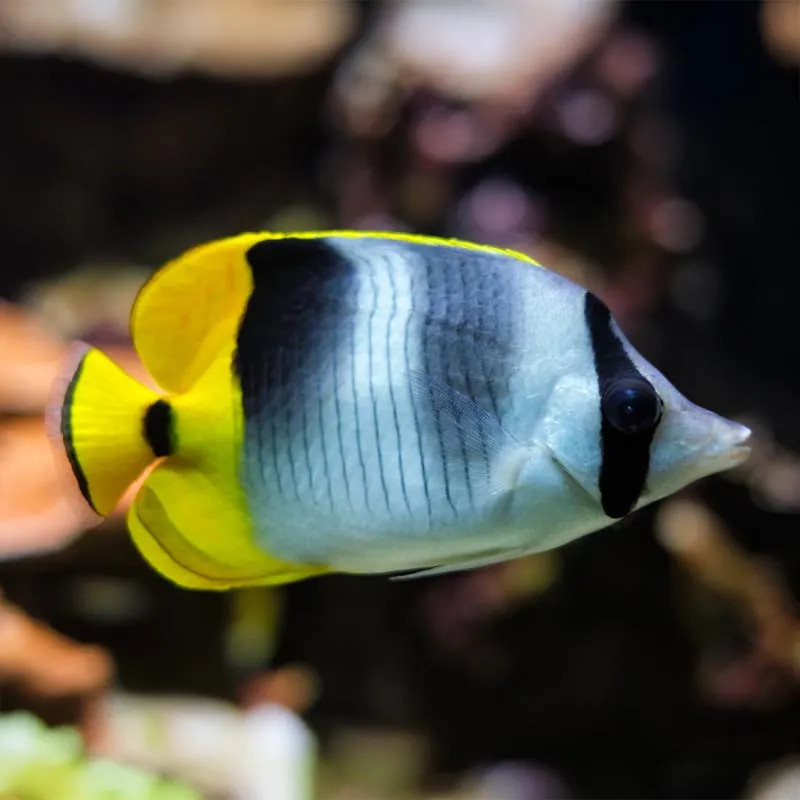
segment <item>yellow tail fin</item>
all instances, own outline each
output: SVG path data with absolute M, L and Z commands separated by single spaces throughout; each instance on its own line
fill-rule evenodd
M 127 489 L 158 456 L 168 454 L 169 421 L 170 407 L 158 393 L 144 386 L 122 370 L 99 350 L 81 344 L 72 359 L 63 380 L 57 382 L 48 424 L 52 436 L 60 439 L 73 475 L 83 498 L 93 511 L 102 516 L 110 514 Z

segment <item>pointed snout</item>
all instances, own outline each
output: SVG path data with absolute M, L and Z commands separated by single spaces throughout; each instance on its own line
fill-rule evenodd
M 747 443 L 751 434 L 750 429 L 739 423 L 725 418 L 706 410 L 695 407 L 692 412 L 695 416 L 694 429 L 703 433 L 697 455 L 698 461 L 696 467 L 701 474 L 710 474 L 732 468 L 744 462 L 750 456 L 750 447 Z
M 651 466 L 649 484 L 653 493 L 662 496 L 700 478 L 732 468 L 744 462 L 750 454 L 750 448 L 747 443 L 751 433 L 746 426 L 725 418 L 682 399 L 682 403 L 669 407 L 658 430 L 651 455 Z
M 725 460 L 726 464 L 721 468 L 728 468 L 736 466 L 742 463 L 749 457 L 751 449 L 747 443 L 751 435 L 751 430 L 745 426 L 733 421 L 718 417 L 714 428 L 713 437 L 718 443 L 719 457 Z

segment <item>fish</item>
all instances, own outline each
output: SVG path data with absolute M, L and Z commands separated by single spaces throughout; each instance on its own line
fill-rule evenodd
M 287 583 L 329 573 L 429 575 L 484 566 L 556 547 L 598 530 L 704 476 L 738 465 L 747 457 L 749 429 L 690 402 L 633 348 L 600 298 L 521 253 L 463 241 L 401 233 L 314 231 L 245 233 L 198 246 L 157 270 L 137 295 L 131 314 L 131 340 L 153 383 L 147 386 L 128 375 L 100 350 L 78 343 L 55 388 L 47 423 L 79 501 L 92 519 L 107 516 L 133 481 L 141 481 L 126 517 L 132 540 L 153 568 L 181 587 L 204 590 Z

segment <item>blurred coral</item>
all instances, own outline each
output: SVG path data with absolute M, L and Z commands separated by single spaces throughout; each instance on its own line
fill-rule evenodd
M 797 513 L 800 509 L 800 455 L 779 443 L 772 432 L 763 420 L 753 418 L 744 421 L 753 429 L 751 457 L 731 474 L 731 478 L 747 485 L 756 504 L 772 513 Z
M 77 730 L 69 727 L 48 728 L 32 715 L 24 713 L 0 715 L 0 796 L 9 800 L 107 800 L 112 797 L 116 800 L 200 800 L 199 795 L 189 787 L 109 761 L 87 758 Z
M 244 708 L 255 708 L 261 705 L 279 705 L 298 714 L 304 713 L 310 709 L 320 692 L 319 678 L 313 670 L 303 665 L 285 665 L 252 678 L 246 684 L 241 693 L 241 702 Z
M 62 696 L 91 696 L 106 690 L 114 673 L 114 665 L 108 652 L 102 648 L 75 643 L 25 614 L 22 610 L 6 602 L 0 596 L 0 685 L 12 685 L 26 693 L 46 698 Z
M 88 517 L 80 510 L 84 504 L 70 500 L 75 493 L 68 467 L 54 459 L 54 451 L 47 437 L 44 414 L 52 386 L 69 351 L 69 346 L 54 335 L 48 334 L 37 316 L 3 302 L 0 306 L 0 335 L 4 356 L 0 361 L 0 411 L 27 415 L 0 419 L 0 560 L 49 551 L 62 548 L 85 530 Z M 116 344 L 103 348 L 132 374 L 144 377 L 144 371 L 131 346 Z M 65 298 L 56 304 L 55 294 L 46 295 L 51 322 L 59 319 L 56 308 L 72 308 Z M 123 510 L 130 498 L 130 492 L 116 512 Z
M 39 325 L 45 327 L 48 333 L 67 340 L 77 338 L 100 339 L 105 343 L 120 343 L 129 341 L 128 322 L 131 307 L 138 291 L 150 275 L 151 270 L 136 266 L 89 264 L 47 281 L 29 285 L 25 295 L 25 307 L 32 313 Z
M 676 499 L 665 502 L 657 513 L 656 530 L 659 540 L 695 580 L 734 604 L 746 624 L 752 643 L 752 651 L 736 661 L 713 666 L 702 674 L 709 695 L 725 702 L 746 703 L 753 701 L 757 703 L 767 702 L 771 692 L 782 694 L 781 682 L 792 681 L 795 692 L 800 681 L 800 617 L 797 604 L 777 566 L 748 553 L 737 544 L 720 518 L 699 501 L 686 499 Z
M 434 583 L 427 589 L 423 597 L 424 620 L 437 647 L 452 653 L 460 653 L 475 643 L 481 632 L 494 619 L 513 610 L 518 606 L 546 592 L 558 578 L 560 562 L 558 553 L 548 551 L 496 565 L 462 573 Z
M 44 410 L 54 377 L 65 354 L 65 346 L 59 339 L 49 334 L 28 314 L 7 302 L 0 301 L 0 351 L 2 355 L 0 362 L 0 413 L 40 413 Z

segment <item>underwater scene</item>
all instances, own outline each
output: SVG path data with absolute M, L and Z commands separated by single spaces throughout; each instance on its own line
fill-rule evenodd
M 800 1 L 787 0 L 3 0 L 0 8 L 0 411 L 0 800 L 794 800 L 800 797 L 800 290 L 796 236 L 800 207 Z

